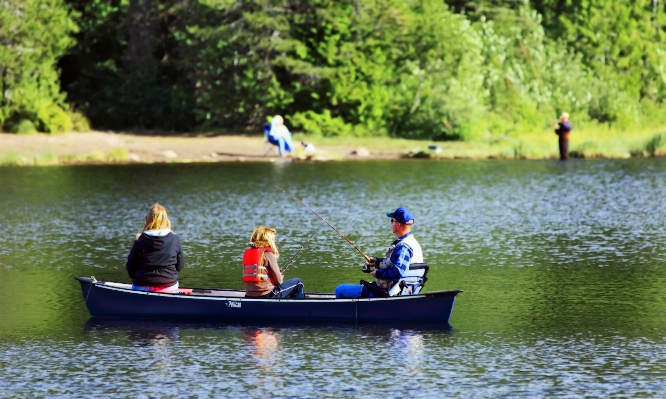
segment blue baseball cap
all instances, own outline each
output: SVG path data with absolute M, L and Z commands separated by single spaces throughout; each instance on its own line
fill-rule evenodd
M 405 224 L 414 224 L 414 216 L 412 212 L 405 208 L 399 206 L 395 211 L 386 213 L 386 216 L 393 218 L 399 222 Z

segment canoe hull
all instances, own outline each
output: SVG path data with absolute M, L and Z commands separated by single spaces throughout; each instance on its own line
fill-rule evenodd
M 341 299 L 327 298 L 281 299 L 245 298 L 240 291 L 219 291 L 217 295 L 186 295 L 151 293 L 131 290 L 118 284 L 111 285 L 82 277 L 76 277 L 81 285 L 84 299 L 91 316 L 105 318 L 162 319 L 180 319 L 214 321 L 219 322 L 237 320 L 324 321 L 348 321 L 385 322 L 397 319 L 407 322 L 425 322 L 448 323 L 458 290 L 442 291 L 420 295 L 386 298 Z M 225 292 L 230 294 L 224 297 Z

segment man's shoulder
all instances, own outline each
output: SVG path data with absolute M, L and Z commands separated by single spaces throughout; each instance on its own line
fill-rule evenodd
M 404 239 L 397 244 L 396 245 L 396 250 L 402 249 L 403 248 L 408 250 L 413 251 L 413 248 L 409 245 L 408 241 L 407 243 Z
M 418 241 L 414 235 L 413 234 L 409 234 L 409 235 L 403 238 L 400 242 L 404 244 L 409 246 L 410 244 L 415 245 L 420 245 L 418 242 Z

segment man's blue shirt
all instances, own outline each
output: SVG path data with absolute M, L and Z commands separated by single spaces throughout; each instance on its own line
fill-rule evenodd
M 570 122 L 566 121 L 568 122 L 559 122 L 559 127 L 555 131 L 556 134 L 559 135 L 570 132 L 572 130 L 572 126 Z
M 411 232 L 406 234 L 398 239 L 400 241 L 391 255 L 390 260 L 394 267 L 389 267 L 385 269 L 377 269 L 376 273 L 376 277 L 385 280 L 398 281 L 408 269 L 411 259 L 413 255 L 413 251 L 411 247 L 402 241 L 408 236 L 411 235 Z M 379 261 L 383 260 L 381 257 Z

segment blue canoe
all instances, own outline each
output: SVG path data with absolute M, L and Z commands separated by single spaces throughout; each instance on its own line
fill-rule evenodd
M 108 282 L 86 277 L 74 277 L 80 282 L 85 302 L 92 317 L 142 319 L 178 319 L 222 322 L 235 320 L 256 321 L 278 320 L 283 321 L 336 321 L 391 322 L 399 318 L 400 322 L 433 323 L 448 323 L 452 312 L 456 296 L 461 290 L 434 291 L 416 295 L 380 298 L 336 299 L 334 294 L 324 293 L 306 293 L 305 299 L 279 299 L 247 298 L 244 291 L 220 289 L 191 289 L 191 294 L 175 294 L 153 293 L 131 290 L 131 284 Z

